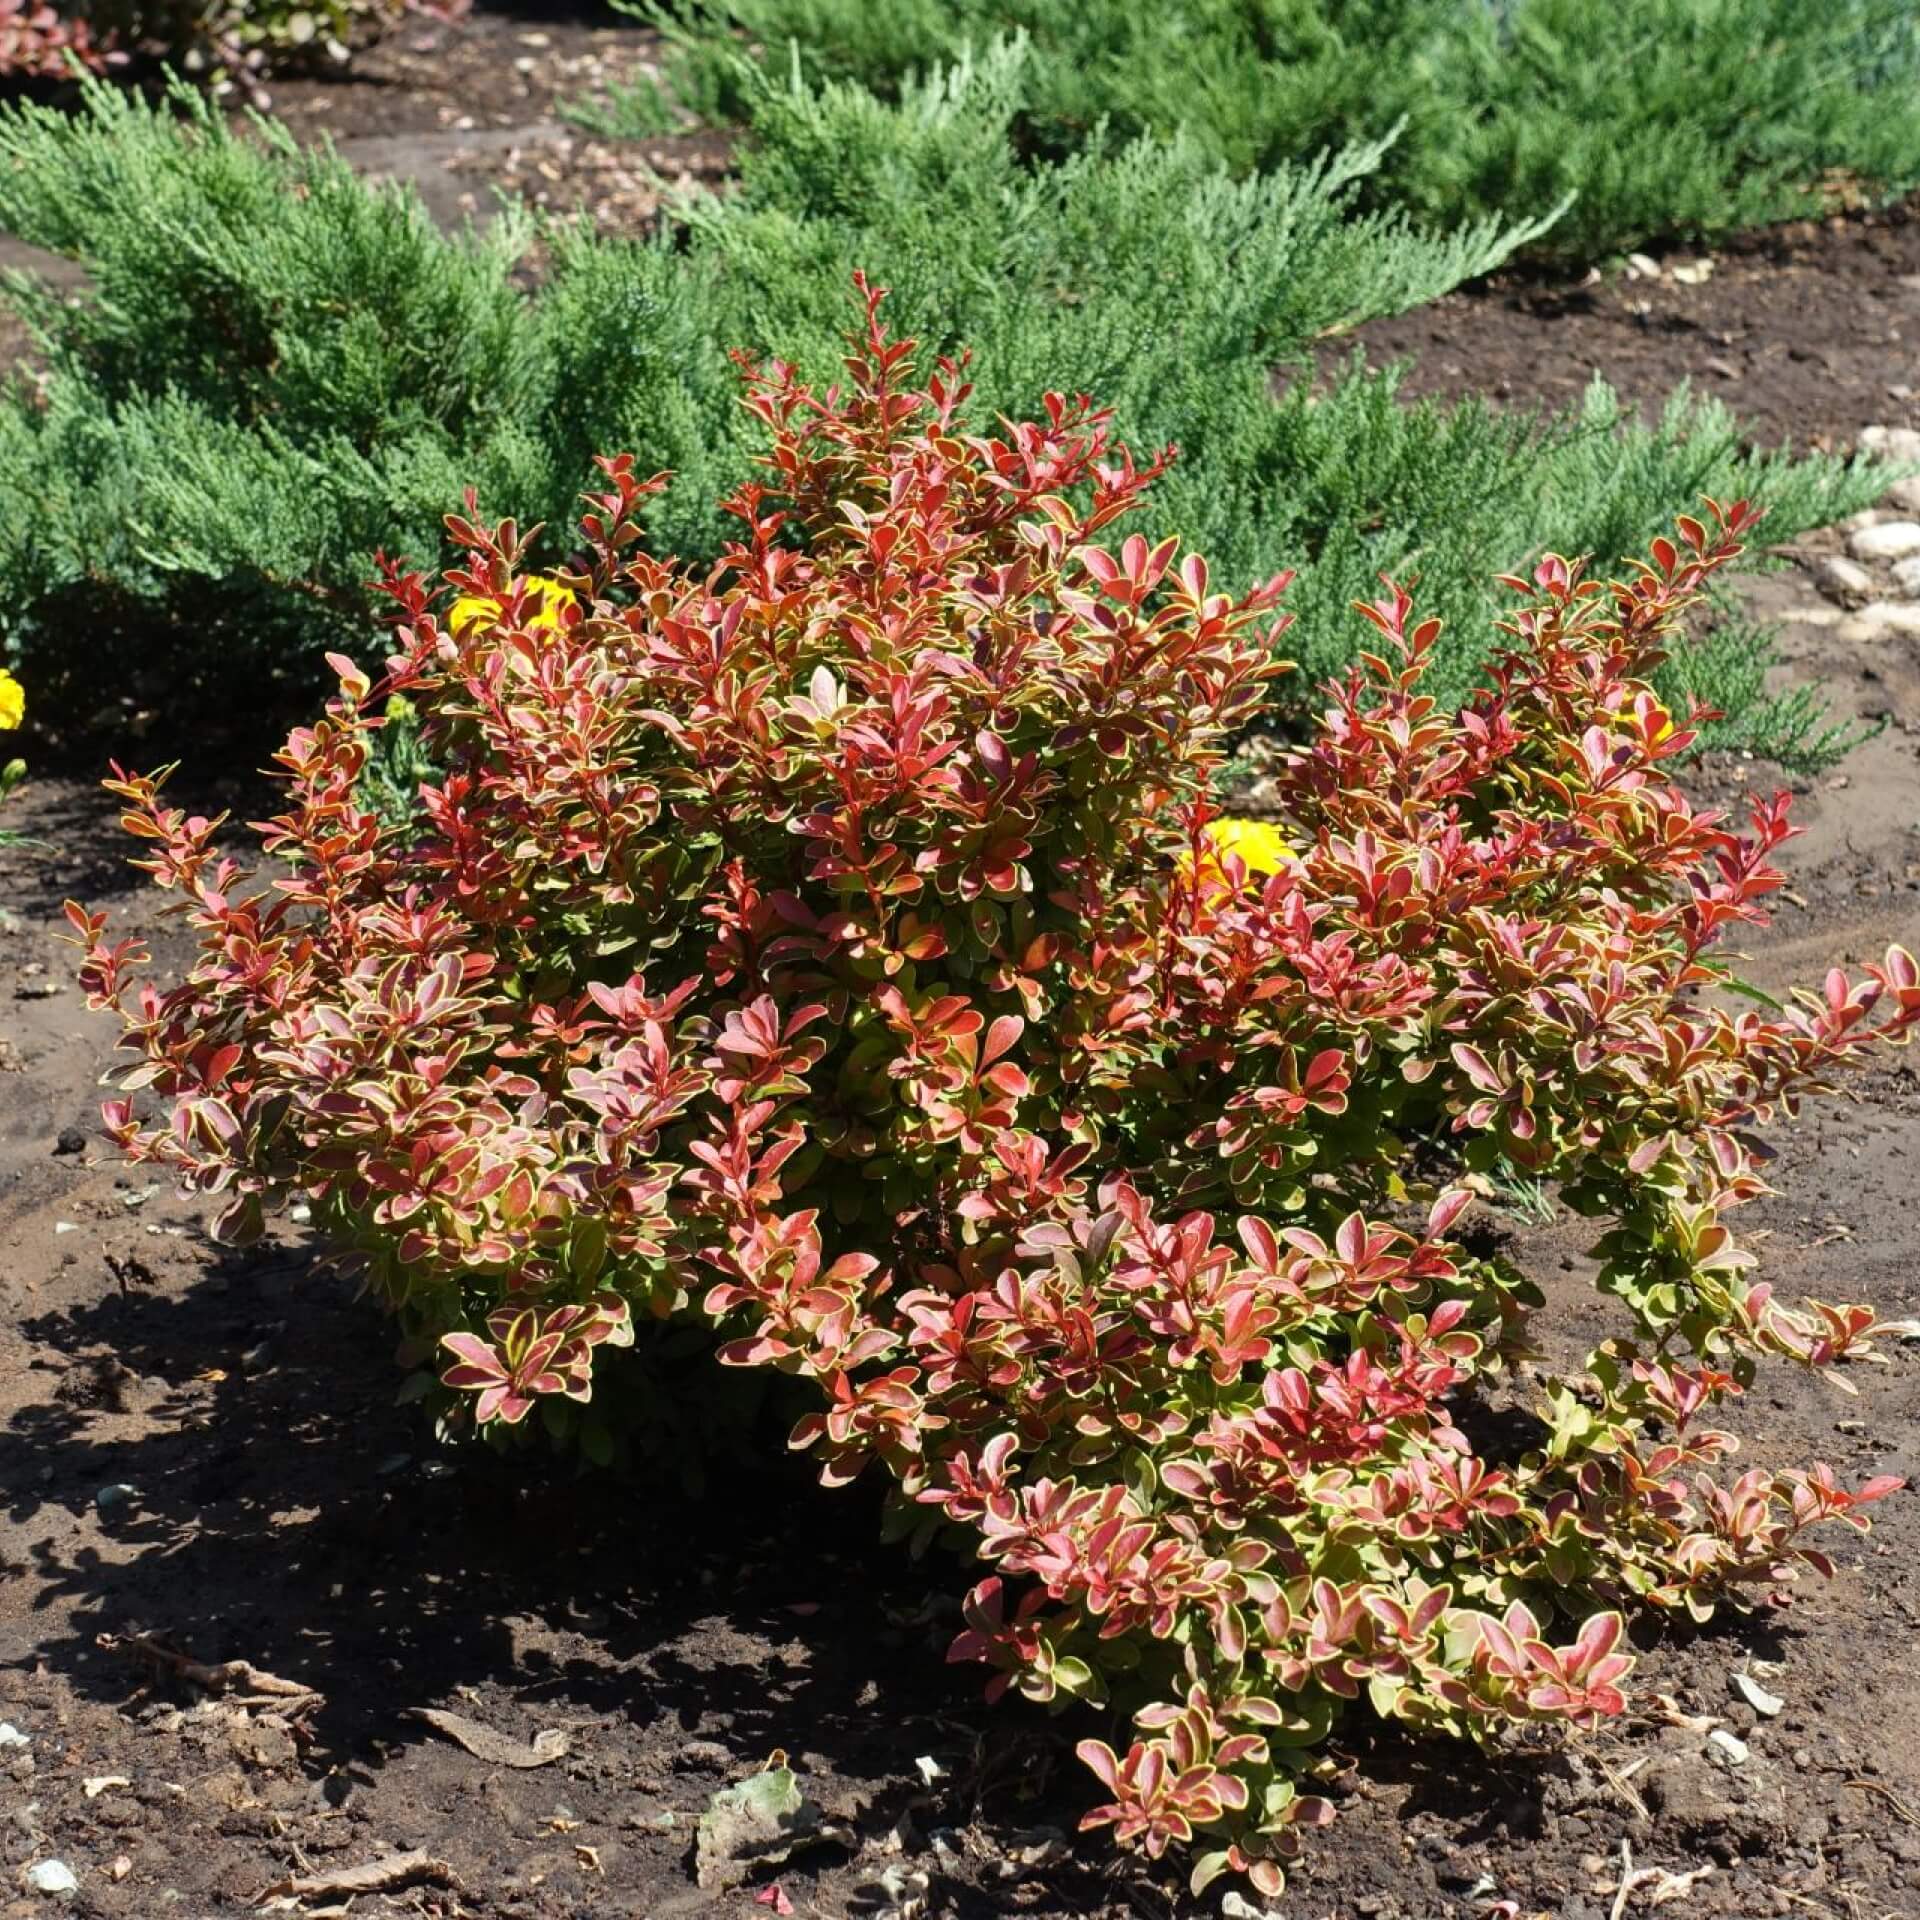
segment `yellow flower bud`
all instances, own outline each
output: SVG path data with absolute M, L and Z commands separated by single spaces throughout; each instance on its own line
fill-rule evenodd
M 10 672 L 0 668 L 0 730 L 14 730 L 20 726 L 25 712 L 25 696 L 23 687 Z

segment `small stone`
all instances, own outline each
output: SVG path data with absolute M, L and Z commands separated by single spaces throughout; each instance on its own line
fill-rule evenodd
M 1220 1912 L 1224 1920 L 1278 1920 L 1267 1909 L 1257 1906 L 1235 1890 L 1230 1889 L 1222 1895 Z
M 1715 1728 L 1708 1735 L 1709 1744 L 1725 1757 L 1728 1763 L 1735 1766 L 1744 1765 L 1751 1755 L 1748 1744 L 1724 1728 Z
M 1920 595 L 1920 553 L 1896 563 L 1892 570 L 1892 579 L 1903 594 Z
M 34 1863 L 25 1873 L 25 1882 L 32 1891 L 51 1896 L 69 1896 L 78 1891 L 78 1881 L 72 1870 L 62 1861 L 51 1859 Z
M 1871 425 L 1861 430 L 1858 443 L 1862 450 L 1896 460 L 1920 462 L 1920 429 L 1881 425 Z
M 1848 541 L 1849 551 L 1856 559 L 1886 561 L 1897 560 L 1920 552 L 1920 522 L 1902 520 L 1883 523 L 1854 533 Z
M 1635 252 L 1626 257 L 1630 277 L 1641 278 L 1658 278 L 1660 274 L 1660 263 L 1648 254 Z
M 1874 602 L 1858 610 L 1857 619 L 1868 630 L 1863 637 L 1884 637 L 1890 634 L 1905 636 L 1920 635 L 1920 604 Z
M 1813 569 L 1813 581 L 1825 597 L 1842 605 L 1851 606 L 1860 604 L 1871 598 L 1873 587 L 1872 576 L 1857 562 L 1841 556 L 1829 556 L 1820 560 Z
M 1910 515 L 1920 516 L 1920 476 L 1913 476 L 1896 483 L 1883 498 L 1887 506 Z
M 76 1126 L 69 1126 L 62 1129 L 57 1137 L 54 1152 L 60 1156 L 71 1156 L 83 1153 L 87 1145 L 87 1137 L 84 1131 Z
M 30 1737 L 10 1723 L 0 1721 L 0 1751 L 29 1748 L 31 1744 Z
M 103 1515 L 138 1499 L 138 1489 L 126 1483 L 112 1483 L 99 1488 L 94 1497 L 95 1506 Z

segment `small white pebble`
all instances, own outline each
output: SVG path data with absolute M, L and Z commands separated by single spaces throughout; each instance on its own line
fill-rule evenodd
M 1920 521 L 1898 520 L 1863 528 L 1851 535 L 1848 543 L 1849 551 L 1856 559 L 1886 561 L 1901 559 L 1920 552 Z
M 1823 558 L 1812 569 L 1812 580 L 1825 597 L 1843 605 L 1853 605 L 1871 598 L 1873 586 L 1872 575 L 1856 561 L 1836 555 Z
M 1861 430 L 1858 443 L 1862 450 L 1899 461 L 1920 461 L 1920 430 L 1909 427 L 1871 425 Z
M 1875 602 L 1858 610 L 1856 618 L 1873 634 L 1911 636 L 1920 634 L 1920 604 Z
M 78 1881 L 72 1870 L 62 1861 L 49 1859 L 38 1862 L 28 1869 L 25 1877 L 26 1883 L 31 1890 L 45 1895 L 66 1896 L 75 1893 L 78 1888 Z

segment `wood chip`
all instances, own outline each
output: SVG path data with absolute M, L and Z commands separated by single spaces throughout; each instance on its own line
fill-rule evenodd
M 412 1716 L 433 1727 L 475 1756 L 492 1764 L 519 1769 L 534 1769 L 565 1757 L 571 1750 L 571 1737 L 564 1729 L 541 1730 L 529 1745 L 451 1711 L 418 1707 L 410 1710 Z

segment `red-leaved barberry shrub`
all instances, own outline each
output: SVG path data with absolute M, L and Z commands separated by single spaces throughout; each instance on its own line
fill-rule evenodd
M 921 387 L 871 294 L 842 390 L 814 393 L 782 365 L 746 369 L 747 402 L 769 432 L 766 479 L 735 497 L 739 544 L 698 574 L 638 550 L 647 481 L 610 459 L 564 594 L 523 574 L 517 529 L 448 522 L 468 560 L 439 584 L 393 570 L 398 640 L 378 680 L 341 658 L 341 695 L 279 755 L 290 799 L 261 835 L 273 876 L 254 885 L 145 777 L 111 783 L 202 941 L 198 965 L 169 991 L 131 983 L 142 958 L 76 908 L 92 999 L 121 1010 L 138 1064 L 106 1118 L 126 1150 L 226 1196 L 225 1229 L 244 1236 L 293 1191 L 383 1298 L 442 1349 L 445 1385 L 491 1430 L 591 1394 L 596 1348 L 650 1320 L 711 1318 L 724 1362 L 812 1381 L 819 1403 L 791 1436 L 835 1483 L 882 1465 L 901 1532 L 966 1539 L 986 1565 L 952 1656 L 992 1668 L 991 1691 L 1122 1704 L 1134 1733 L 1081 1747 L 1106 1796 L 1087 1820 L 1152 1853 L 1204 1836 L 1196 1883 L 1231 1867 L 1268 1894 L 1325 1800 L 1298 1791 L 1342 1702 L 1461 1734 L 1619 1712 L 1625 1602 L 1693 1613 L 1824 1564 L 1806 1529 L 1861 1514 L 1897 1482 L 1842 1488 L 1825 1468 L 1720 1474 L 1735 1444 L 1707 1418 L 1765 1355 L 1822 1367 L 1869 1352 L 1870 1311 L 1777 1301 L 1725 1224 L 1762 1186 L 1751 1130 L 1861 1051 L 1920 1022 L 1920 977 L 1903 951 L 1784 1012 L 1723 1006 L 1713 943 L 1762 917 L 1787 802 L 1760 802 L 1743 828 L 1692 806 L 1669 775 L 1696 737 L 1646 687 L 1665 634 L 1758 518 L 1744 502 L 1686 520 L 1623 585 L 1550 557 L 1523 580 L 1484 692 L 1447 712 L 1421 691 L 1437 635 L 1397 587 L 1362 611 L 1377 633 L 1283 773 L 1276 833 L 1220 833 L 1209 782 L 1276 680 L 1281 578 L 1235 598 L 1172 539 L 1106 539 L 1170 457 L 1137 464 L 1090 401 L 1048 395 L 1041 422 L 963 431 L 964 369 L 948 361 Z M 1618 1334 L 1559 1377 L 1529 1347 L 1537 1291 L 1462 1216 L 1515 1169 L 1607 1221 L 1599 1284 L 1623 1304 Z M 371 739 L 396 696 L 416 709 L 439 766 L 412 835 L 385 828 L 355 798 Z M 1490 1454 L 1470 1410 L 1487 1382 L 1531 1401 L 1537 1437 Z
M 107 55 L 94 39 L 87 20 L 66 16 L 44 0 L 0 0 L 0 79 L 66 79 L 76 65 L 97 73 L 107 65 Z

